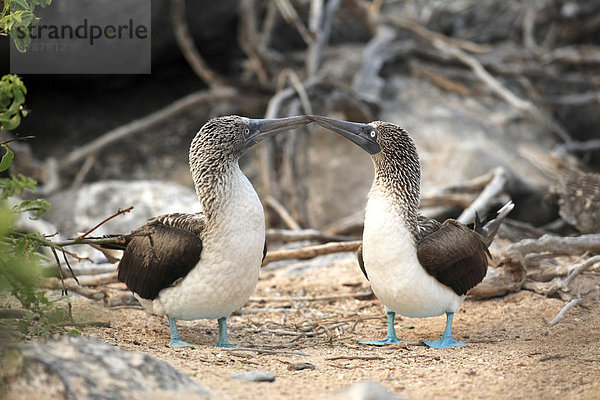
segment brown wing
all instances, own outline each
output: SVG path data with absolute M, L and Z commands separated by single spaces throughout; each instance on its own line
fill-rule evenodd
M 364 264 L 362 253 L 362 242 L 359 246 L 359 247 L 357 250 L 357 257 L 359 265 L 366 279 L 369 280 Z
M 459 295 L 463 295 L 484 279 L 487 269 L 489 252 L 480 234 L 471 230 L 466 226 L 454 220 L 447 220 L 442 225 L 440 229 L 422 238 L 417 244 L 417 253 L 419 261 L 426 271 L 441 283 L 451 288 Z
M 168 287 L 179 278 L 185 277 L 201 258 L 202 242 L 196 233 L 197 229 L 192 231 L 178 227 L 166 225 L 169 221 L 164 216 L 160 216 L 132 232 L 128 237 L 128 243 L 118 267 L 118 279 L 126 284 L 129 289 L 144 299 L 155 299 L 161 290 Z M 179 214 L 178 219 L 183 217 Z

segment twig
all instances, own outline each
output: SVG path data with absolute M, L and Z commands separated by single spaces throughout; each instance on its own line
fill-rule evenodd
M 270 252 L 268 253 L 263 261 L 263 266 L 270 262 L 282 260 L 295 259 L 304 259 L 313 258 L 322 255 L 340 252 L 352 252 L 356 251 L 362 242 L 360 241 L 351 241 L 349 242 L 334 242 L 320 245 L 310 246 L 302 248 L 289 250 L 282 250 Z
M 270 75 L 267 63 L 264 59 L 262 50 L 266 47 L 266 38 L 263 37 L 264 43 L 259 39 L 256 25 L 257 21 L 257 5 L 255 0 L 245 0 L 240 2 L 240 22 L 238 40 L 241 49 L 245 52 L 249 59 L 249 63 L 258 80 L 263 87 L 270 87 Z
M 25 136 L 23 137 L 15 137 L 4 141 L 0 143 L 0 145 L 6 145 L 12 142 L 19 141 L 29 140 L 32 139 L 36 139 L 36 137 L 34 136 Z
M 313 229 L 290 230 L 286 229 L 268 229 L 266 233 L 267 242 L 285 242 L 285 243 L 301 241 L 317 241 L 321 242 L 344 241 L 356 240 L 356 238 L 347 236 L 339 235 L 326 234 L 317 230 Z
M 568 287 L 572 282 L 575 278 L 578 275 L 593 265 L 600 262 L 600 255 L 597 255 L 590 258 L 585 261 L 578 264 L 574 265 L 568 275 L 563 282 L 564 288 L 568 288 Z
M 311 81 L 315 79 L 319 70 L 323 56 L 324 50 L 329 40 L 332 24 L 333 17 L 340 5 L 341 0 L 329 0 L 323 12 L 323 0 L 313 0 L 311 3 L 309 27 L 316 38 L 309 47 L 307 54 L 307 59 L 306 64 L 308 80 Z
M 171 0 L 171 20 L 177 44 L 188 63 L 194 71 L 205 83 L 211 87 L 221 87 L 226 85 L 225 79 L 210 69 L 200 54 L 195 46 L 186 21 L 186 15 L 185 0 Z
M 248 301 L 257 302 L 280 302 L 303 301 L 311 302 L 322 301 L 328 301 L 344 299 L 349 298 L 356 298 L 356 299 L 369 297 L 373 295 L 372 290 L 367 292 L 351 293 L 347 294 L 333 295 L 322 296 L 308 297 L 303 297 L 299 296 L 295 297 L 292 296 L 288 297 L 273 297 L 275 298 L 267 297 L 251 297 Z
M 106 218 L 89 230 L 83 234 L 77 236 L 75 240 L 79 240 L 84 238 L 99 227 L 112 219 L 122 214 L 130 212 L 130 211 L 135 207 L 131 206 L 123 210 L 119 208 L 114 214 Z
M 489 182 L 485 188 L 467 209 L 465 209 L 457 219 L 458 221 L 466 224 L 471 222 L 474 220 L 476 211 L 481 214 L 486 213 L 494 199 L 505 190 L 508 179 L 506 171 L 501 167 L 499 167 L 494 170 L 494 178 Z
M 302 230 L 301 226 L 297 223 L 283 205 L 272 196 L 268 194 L 266 201 L 267 205 L 269 205 L 277 214 L 288 227 L 293 230 Z
M 61 264 L 57 254 L 56 249 L 52 248 L 51 249 L 52 253 L 54 257 L 58 267 L 60 281 L 62 285 L 62 295 L 64 296 L 68 295 L 68 292 L 65 283 L 65 279 L 63 275 L 62 270 Z
M 298 95 L 300 99 L 302 106 L 304 114 L 313 114 L 312 107 L 309 97 L 303 84 L 298 76 L 294 70 L 290 69 L 284 69 L 281 74 L 282 77 L 289 80 L 292 86 Z
M 341 235 L 358 232 L 362 232 L 364 221 L 364 211 L 360 211 L 353 214 L 339 219 L 331 223 L 323 228 L 323 232 L 327 234 L 341 234 Z
M 381 360 L 385 359 L 383 357 L 375 356 L 337 356 L 333 357 L 330 357 L 323 359 L 327 361 L 342 360 L 363 360 L 368 361 L 377 360 Z
M 85 159 L 83 164 L 80 168 L 75 177 L 70 187 L 73 189 L 79 188 L 82 184 L 84 182 L 85 178 L 92 168 L 97 158 L 96 154 L 89 154 Z
M 274 0 L 275 3 L 282 16 L 287 23 L 295 28 L 303 39 L 306 44 L 309 45 L 313 42 L 313 38 L 304 25 L 301 20 L 297 12 L 289 0 Z
M 578 304 L 583 300 L 580 297 L 573 299 L 563 307 L 553 320 L 548 323 L 548 326 L 553 326 L 559 323 L 565 316 L 568 311 L 574 306 Z
M 256 352 L 260 354 L 286 354 L 291 355 L 308 356 L 308 354 L 300 352 L 295 351 L 279 350 L 274 350 L 257 348 L 239 347 L 235 347 L 237 348 L 232 348 L 225 350 L 228 351 L 234 352 L 239 351 L 252 351 Z
M 421 37 L 433 42 L 433 41 L 438 40 L 461 49 L 474 53 L 486 53 L 493 49 L 490 45 L 482 45 L 469 41 L 448 37 L 439 33 L 430 30 L 424 27 L 416 21 L 410 19 L 399 17 L 391 17 L 390 16 L 383 18 L 383 21 L 390 24 L 410 31 Z
M 62 247 L 82 244 L 93 245 L 119 244 L 123 243 L 123 236 L 113 236 L 115 237 L 95 238 L 72 239 L 60 242 L 43 241 L 42 244 L 52 247 L 56 248 L 59 250 L 63 251 Z M 66 254 L 72 255 L 70 252 Z
M 523 112 L 542 124 L 553 132 L 561 139 L 567 143 L 573 140 L 567 131 L 556 121 L 532 103 L 519 97 L 505 87 L 484 68 L 480 62 L 457 47 L 452 46 L 446 41 L 438 39 L 433 39 L 432 43 L 434 47 L 443 52 L 454 57 L 468 66 L 478 78 L 482 81 L 495 93 L 519 111 Z
M 206 91 L 199 91 L 186 96 L 157 111 L 142 118 L 135 120 L 110 131 L 89 143 L 74 150 L 65 157 L 61 163 L 61 169 L 66 169 L 83 159 L 107 146 L 128 136 L 144 131 L 161 122 L 168 120 L 177 114 L 189 108 L 198 106 L 204 103 L 212 103 L 232 99 L 237 92 L 233 89 L 229 88 L 217 88 Z

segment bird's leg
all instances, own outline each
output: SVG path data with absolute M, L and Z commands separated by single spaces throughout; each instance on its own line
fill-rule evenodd
M 457 341 L 452 338 L 452 327 L 453 317 L 454 313 L 448 311 L 446 314 L 447 317 L 446 326 L 441 338 L 437 340 L 433 341 L 429 341 L 425 340 L 424 343 L 431 347 L 436 348 L 461 347 L 467 346 L 465 344 Z
M 388 326 L 387 331 L 387 335 L 385 339 L 372 341 L 359 341 L 360 344 L 378 345 L 394 344 L 404 340 L 399 339 L 396 334 L 394 324 L 395 316 L 395 312 L 388 310 L 387 313 L 387 320 Z
M 198 345 L 188 343 L 182 340 L 178 332 L 175 319 L 169 316 L 167 316 L 169 323 L 170 330 L 171 340 L 168 347 L 174 348 L 189 347 L 194 347 Z
M 218 347 L 222 347 L 231 348 L 236 346 L 230 345 L 228 344 L 227 331 L 227 321 L 226 317 L 223 317 L 218 319 L 219 329 L 219 337 L 218 342 L 216 346 Z

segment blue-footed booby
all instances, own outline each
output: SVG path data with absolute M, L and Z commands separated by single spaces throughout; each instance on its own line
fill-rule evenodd
M 274 119 L 250 119 L 238 116 L 226 116 L 210 119 L 200 130 L 192 141 L 189 153 L 189 162 L 196 192 L 203 211 L 197 214 L 169 214 L 156 217 L 124 237 L 122 249 L 124 253 L 118 267 L 118 279 L 126 284 L 147 311 L 160 316 L 166 315 L 170 326 L 170 347 L 194 346 L 180 339 L 175 320 L 193 320 L 203 318 L 218 318 L 219 336 L 217 347 L 230 347 L 227 338 L 227 317 L 244 305 L 255 289 L 266 248 L 264 211 L 257 194 L 249 181 L 239 168 L 239 159 L 248 148 L 279 132 L 301 127 L 311 122 L 306 116 Z
M 360 342 L 379 345 L 396 343 L 400 340 L 396 335 L 394 324 L 395 312 L 404 316 L 422 318 L 447 314 L 446 327 L 441 338 L 433 341 L 423 341 L 431 347 L 442 348 L 465 345 L 452 338 L 451 330 L 453 317 L 469 290 L 483 280 L 487 271 L 489 253 L 488 248 L 502 221 L 514 206 L 512 202 L 507 203 L 498 213 L 497 217 L 482 226 L 477 216 L 473 230 L 455 220 L 450 219 L 441 224 L 434 220 L 419 215 L 420 195 L 420 168 L 417 150 L 411 138 L 405 130 L 392 123 L 377 121 L 366 124 L 341 121 L 319 116 L 311 117 L 322 126 L 340 134 L 357 144 L 370 154 L 374 164 L 375 174 L 366 205 L 362 246 L 358 252 L 358 262 L 376 297 L 387 307 L 388 333 L 384 340 Z

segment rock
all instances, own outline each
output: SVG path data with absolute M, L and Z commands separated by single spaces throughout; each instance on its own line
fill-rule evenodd
M 56 193 L 48 199 L 52 206 L 45 218 L 58 227 L 62 235 L 66 237 L 73 237 L 79 232 L 85 232 L 106 218 L 112 215 L 119 209 L 125 209 L 133 205 L 133 211 L 121 215 L 104 224 L 93 232 L 92 236 L 127 233 L 146 222 L 148 219 L 164 213 L 177 212 L 194 213 L 202 210 L 197 197 L 193 189 L 175 183 L 147 180 L 137 181 L 101 181 L 90 184 L 84 185 L 78 190 L 68 190 Z
M 384 387 L 380 384 L 372 381 L 363 381 L 355 384 L 343 390 L 331 397 L 332 400 L 400 400 L 401 398 L 391 393 Z
M 273 382 L 275 379 L 275 375 L 265 371 L 255 370 L 251 370 L 253 371 L 248 371 L 232 375 L 228 378 L 232 379 L 253 382 Z
M 290 363 L 288 366 L 288 370 L 294 370 L 298 371 L 303 370 L 315 370 L 316 368 L 314 364 L 303 362 L 299 362 L 297 363 Z
M 11 349 L 12 358 L 6 361 L 12 365 L 19 364 L 17 368 L 12 368 L 12 374 L 3 377 L 7 392 L 6 398 L 76 399 L 129 399 L 146 397 L 159 398 L 178 398 L 205 399 L 213 397 L 206 389 L 166 363 L 152 356 L 139 352 L 125 351 L 95 339 L 83 336 L 51 336 L 39 342 L 22 344 Z

